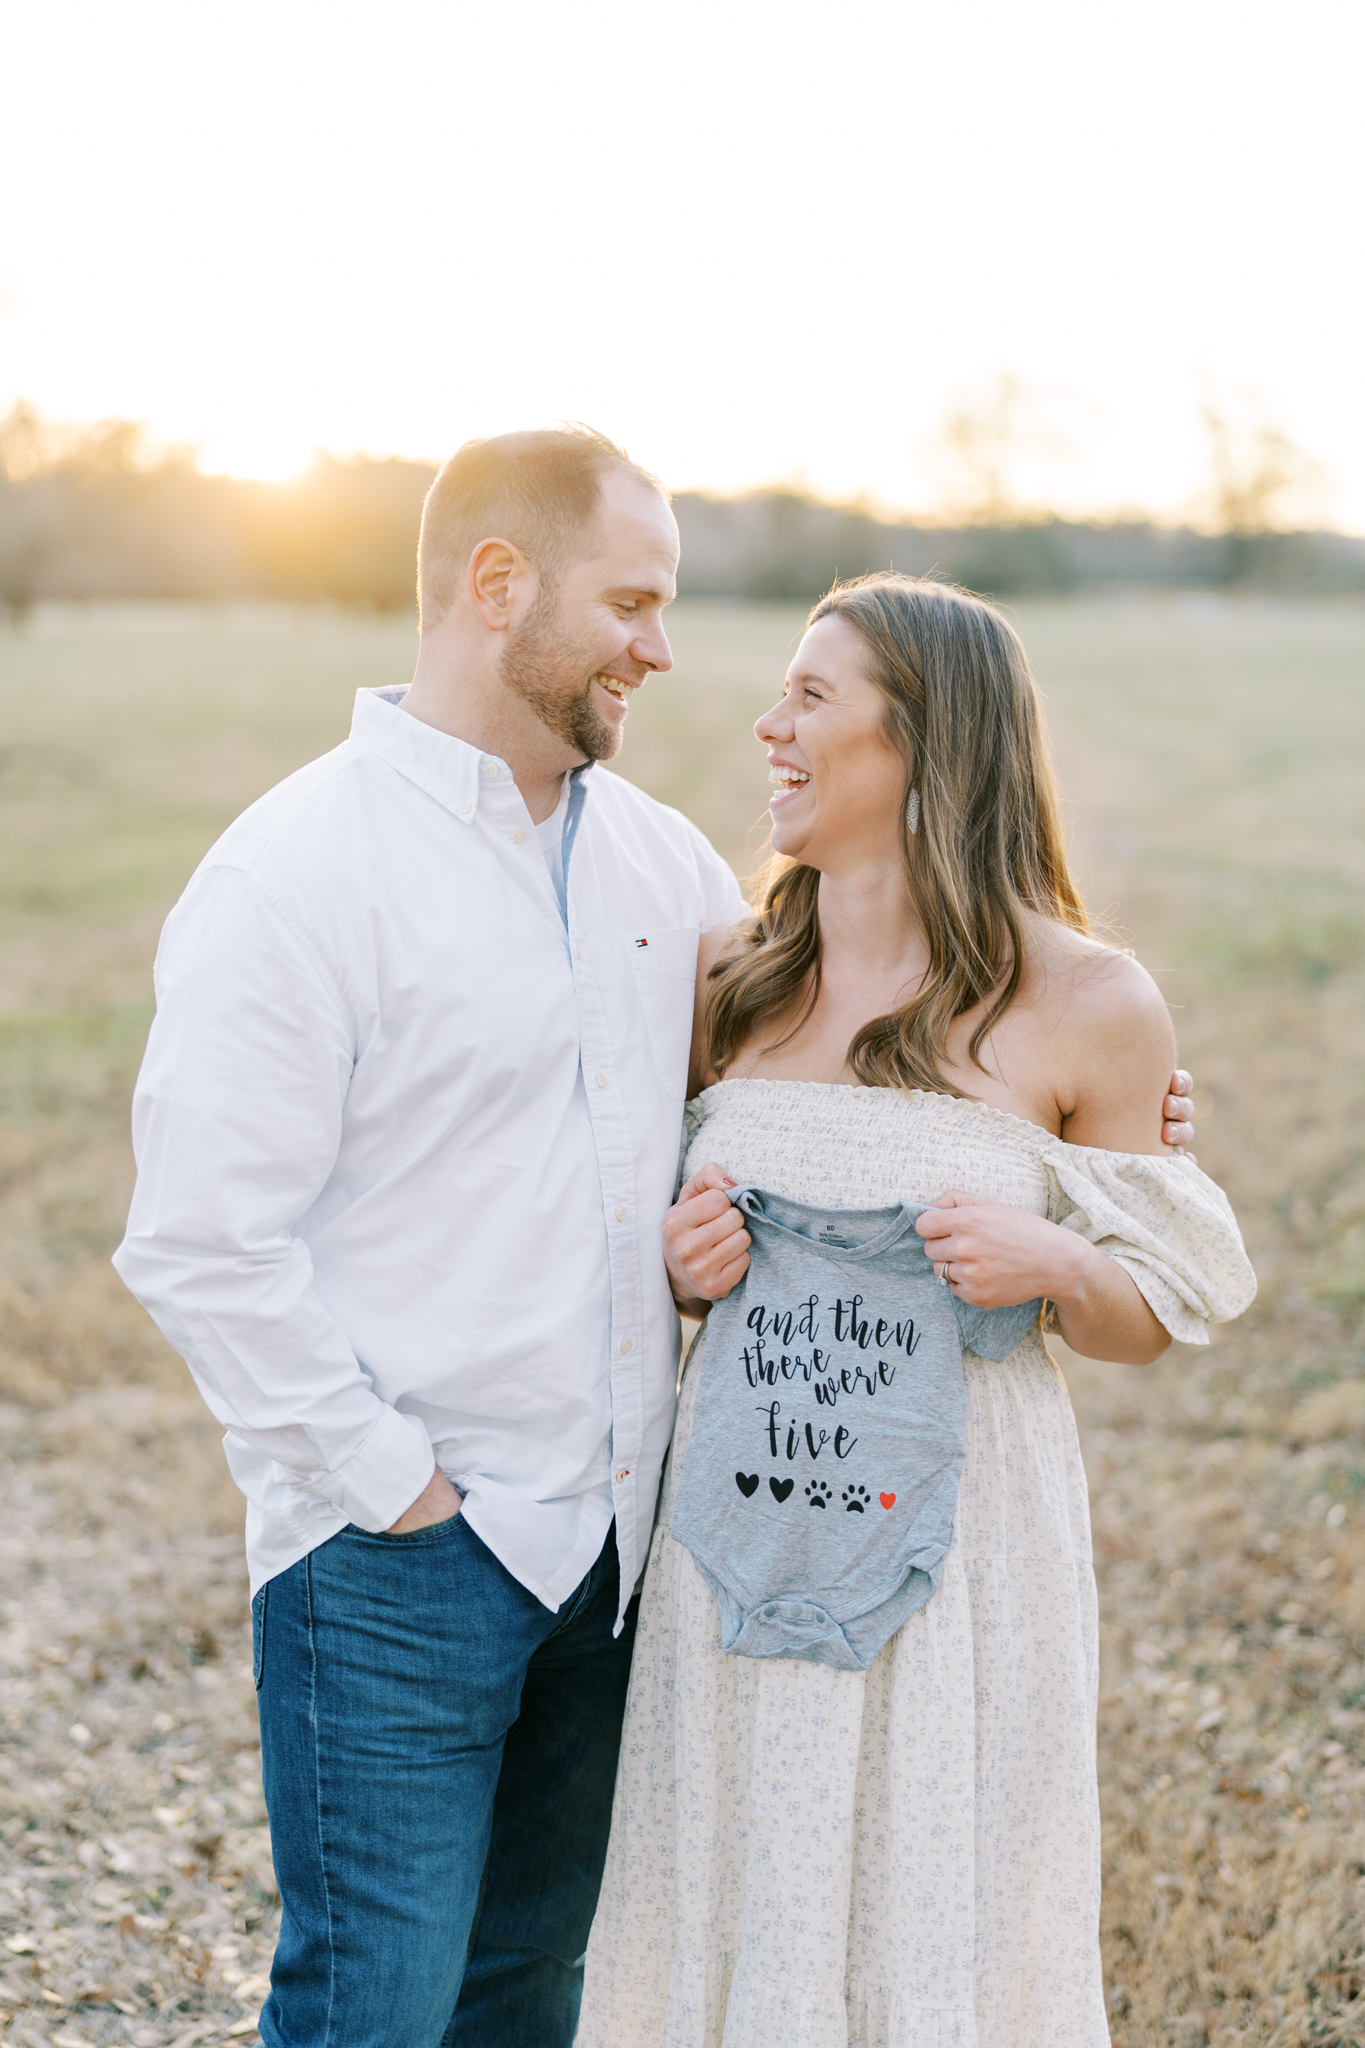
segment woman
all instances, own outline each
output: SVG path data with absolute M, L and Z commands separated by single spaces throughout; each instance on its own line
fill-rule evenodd
M 755 727 L 769 751 L 774 855 L 753 923 L 712 943 L 701 961 L 685 1184 L 665 1226 L 667 1260 L 681 1309 L 698 1316 L 742 1281 L 750 1239 L 726 1189 L 739 1181 L 822 1206 L 934 1205 L 918 1220 L 940 1278 L 965 1302 L 992 1307 L 1045 1297 L 1064 1341 L 1083 1355 L 1140 1365 L 1246 1307 L 1255 1287 L 1227 1202 L 1188 1159 L 1162 1155 L 1159 1105 L 1175 1053 L 1166 1005 L 1140 965 L 1092 939 L 1064 855 L 1036 688 L 1016 634 L 990 606 L 945 586 L 884 574 L 834 591 L 814 609 L 779 702 Z M 644 1591 L 606 1876 L 588 1955 L 578 2048 L 1096 2048 L 1108 2041 L 1098 1954 L 1099 1833 L 1094 1750 L 1097 1650 L 1085 1483 L 1065 1387 L 1035 1326 L 1001 1366 L 966 1355 L 966 1451 L 950 1549 L 939 1589 L 863 1670 L 723 1654 L 716 1603 L 669 1524 L 706 1360 L 704 1338 L 689 1368 Z

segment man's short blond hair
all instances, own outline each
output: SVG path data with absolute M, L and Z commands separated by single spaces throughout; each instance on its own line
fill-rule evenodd
M 499 538 L 513 543 L 550 584 L 565 565 L 589 552 L 596 534 L 603 476 L 611 471 L 626 472 L 665 497 L 660 481 L 631 461 L 623 450 L 590 428 L 576 426 L 558 430 L 517 432 L 465 443 L 441 468 L 424 501 L 419 543 L 417 588 L 420 628 L 424 631 L 438 625 L 458 598 L 473 550 L 484 540 Z

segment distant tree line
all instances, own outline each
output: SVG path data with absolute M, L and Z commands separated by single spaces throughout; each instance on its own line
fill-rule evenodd
M 122 420 L 59 435 L 21 405 L 0 424 L 0 606 L 15 620 L 41 600 L 276 598 L 396 609 L 412 604 L 419 511 L 435 468 L 404 460 L 318 455 L 302 477 L 281 485 L 201 475 L 190 451 L 150 448 L 140 428 Z M 1301 592 L 1365 592 L 1365 542 L 1330 531 L 1275 531 L 1262 517 L 1266 501 L 1241 490 L 1219 533 L 1141 521 L 1085 522 L 1038 515 L 965 519 L 950 525 L 887 522 L 858 507 L 831 505 L 795 490 L 769 489 L 729 499 L 688 491 L 673 500 L 684 543 L 679 588 L 684 594 L 807 601 L 835 579 L 890 566 L 914 574 L 934 573 L 991 595 L 1062 593 L 1122 584 Z
M 1126 584 L 1212 590 L 1239 587 L 1290 593 L 1365 592 L 1365 540 L 1325 531 L 1212 533 L 1140 520 L 1090 522 L 1038 516 L 1002 524 L 885 524 L 858 509 L 828 505 L 793 492 L 765 491 L 730 500 L 685 493 L 673 500 L 684 542 L 680 589 L 692 593 L 803 600 L 821 592 L 834 578 L 889 567 L 916 575 L 934 574 L 988 595 L 1063 594 Z
M 392 460 L 316 458 L 301 478 L 281 485 L 201 475 L 190 450 L 150 449 L 140 428 L 124 421 L 109 422 L 58 437 L 22 405 L 0 424 L 0 601 L 13 617 L 43 599 L 192 598 L 288 598 L 396 608 L 413 603 L 416 541 L 423 498 L 436 471 L 429 465 Z

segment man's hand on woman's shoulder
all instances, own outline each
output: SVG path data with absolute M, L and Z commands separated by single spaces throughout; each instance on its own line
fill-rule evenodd
M 1188 1147 L 1194 1142 L 1194 1105 L 1192 1100 L 1193 1082 L 1191 1075 L 1183 1069 L 1176 1069 L 1171 1076 L 1170 1089 L 1162 1105 L 1162 1142 L 1169 1147 Z

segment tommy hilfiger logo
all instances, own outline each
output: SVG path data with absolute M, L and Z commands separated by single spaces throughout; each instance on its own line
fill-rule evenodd
M 634 942 L 637 948 L 647 948 L 649 941 L 645 938 L 641 937 L 636 939 Z

